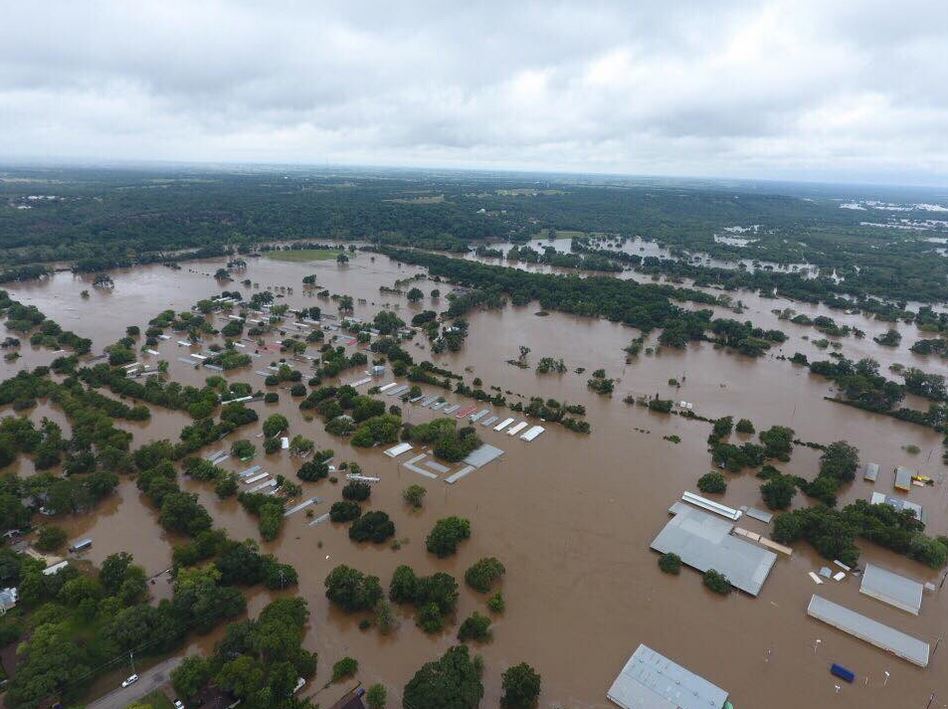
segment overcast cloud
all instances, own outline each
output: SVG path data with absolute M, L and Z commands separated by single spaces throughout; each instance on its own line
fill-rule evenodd
M 353 2 L 20 2 L 1 0 L 0 18 L 0 159 L 59 159 L 327 163 L 504 168 L 660 174 L 948 183 L 948 4 L 947 0 L 699 2 Z

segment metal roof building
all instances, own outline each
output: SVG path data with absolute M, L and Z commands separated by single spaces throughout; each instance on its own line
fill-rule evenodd
M 866 468 L 863 475 L 864 479 L 868 481 L 875 482 L 877 479 L 880 467 L 878 463 L 869 463 Z
M 911 490 L 912 477 L 917 474 L 915 470 L 901 466 L 897 466 L 895 473 L 895 478 L 894 487 L 900 490 L 907 491 Z
M 832 602 L 814 594 L 807 608 L 807 614 L 823 622 L 921 667 L 927 667 L 929 663 L 930 647 L 928 643 L 888 626 L 850 609 Z
M 504 451 L 494 446 L 487 444 L 482 444 L 468 455 L 463 461 L 463 464 L 479 468 L 491 462 L 502 455 Z
M 872 492 L 870 499 L 870 504 L 886 504 L 900 511 L 906 509 L 911 510 L 920 521 L 924 521 L 923 510 L 922 506 L 905 499 L 896 497 L 888 496 L 880 492 Z
M 650 545 L 653 550 L 663 553 L 673 552 L 679 556 L 683 563 L 702 572 L 714 569 L 725 575 L 733 586 L 753 596 L 757 596 L 777 558 L 776 554 L 731 534 L 734 525 L 723 519 L 679 502 L 672 506 L 670 510 L 674 515 Z
M 641 643 L 623 668 L 608 691 L 607 698 L 624 709 L 723 709 L 729 693 Z
M 384 451 L 385 455 L 392 458 L 395 458 L 411 450 L 413 447 L 410 443 L 404 442 L 396 445 Z
M 918 616 L 922 604 L 923 584 L 878 566 L 867 564 L 861 580 L 860 592 L 888 604 Z

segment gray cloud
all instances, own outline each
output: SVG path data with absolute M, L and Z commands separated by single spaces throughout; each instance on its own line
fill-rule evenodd
M 48 158 L 372 163 L 674 174 L 948 182 L 948 9 L 941 0 L 903 0 L 895 13 L 890 2 L 823 2 L 812 0 L 745 2 L 474 2 L 453 7 L 447 3 L 267 2 L 13 3 L 3 2 L 0 32 L 0 158 Z

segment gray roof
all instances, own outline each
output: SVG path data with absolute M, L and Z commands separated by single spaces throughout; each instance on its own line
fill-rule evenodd
M 677 503 L 670 509 L 675 514 L 649 546 L 660 553 L 675 552 L 685 564 L 702 572 L 713 569 L 725 575 L 733 586 L 754 596 L 758 594 L 777 558 L 775 553 L 731 535 L 733 523 L 684 504 Z
M 878 476 L 880 466 L 876 463 L 869 463 L 866 468 L 863 476 L 865 480 L 872 481 L 876 481 Z
M 897 466 L 895 473 L 895 487 L 907 490 L 911 488 L 912 478 L 916 473 L 914 470 L 903 466 Z
M 488 444 L 483 444 L 468 455 L 463 461 L 466 465 L 470 465 L 479 468 L 494 460 L 503 454 L 503 450 Z
M 921 667 L 928 667 L 930 650 L 929 644 L 845 607 L 832 602 L 814 594 L 807 609 L 809 615 L 847 633 Z
M 870 504 L 886 504 L 899 511 L 907 509 L 911 510 L 920 521 L 924 521 L 924 512 L 922 506 L 906 499 L 889 496 L 879 492 L 872 492 L 870 499 Z
M 751 506 L 742 506 L 740 509 L 748 516 L 759 521 L 769 524 L 773 518 L 773 513 L 755 508 Z
M 878 566 L 867 564 L 861 580 L 860 592 L 864 594 L 918 616 L 922 604 L 923 584 Z
M 629 659 L 608 691 L 607 698 L 624 709 L 721 709 L 727 700 L 728 693 L 702 677 L 693 673 L 641 643 Z

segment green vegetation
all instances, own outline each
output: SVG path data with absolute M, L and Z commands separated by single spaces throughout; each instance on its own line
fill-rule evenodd
M 338 661 L 333 665 L 332 672 L 332 682 L 337 682 L 354 676 L 358 670 L 359 664 L 357 660 L 347 656 Z
M 459 593 L 457 581 L 448 574 L 441 572 L 425 577 L 419 577 L 408 565 L 401 565 L 395 569 L 389 587 L 388 597 L 393 603 L 413 605 L 416 609 L 416 624 L 427 633 L 439 632 L 443 628 L 446 617 L 455 611 Z
M 230 452 L 232 456 L 243 461 L 248 460 L 254 457 L 256 453 L 256 448 L 248 439 L 239 439 L 232 444 L 231 447 Z
M 387 692 L 384 686 L 380 684 L 375 684 L 369 687 L 365 695 L 365 699 L 369 709 L 384 709 L 387 703 Z
M 226 582 L 221 572 L 213 566 L 202 568 L 179 568 L 174 580 L 172 598 L 153 605 L 148 602 L 145 571 L 126 553 L 108 556 L 98 571 L 81 572 L 71 565 L 53 575 L 43 574 L 44 565 L 24 555 L 4 552 L 4 572 L 8 580 L 20 586 L 20 602 L 16 613 L 23 615 L 30 632 L 20 648 L 16 673 L 8 686 L 5 702 L 12 709 L 26 709 L 58 700 L 78 704 L 83 693 L 99 674 L 111 667 L 113 658 L 125 656 L 133 649 L 137 657 L 166 654 L 184 645 L 190 632 L 207 633 L 220 623 L 235 618 L 244 612 L 245 602 L 240 592 Z
M 329 601 L 350 613 L 373 610 L 384 595 L 378 577 L 372 576 L 366 576 L 357 570 L 345 565 L 339 565 L 332 570 L 325 580 L 326 596 Z
M 438 520 L 426 539 L 426 549 L 440 558 L 453 555 L 456 551 L 459 543 L 470 537 L 470 522 L 466 519 L 454 516 Z
M 713 569 L 709 569 L 703 575 L 703 582 L 706 587 L 717 594 L 726 595 L 730 593 L 732 589 L 731 585 L 726 576 Z
M 358 518 L 361 514 L 361 508 L 357 502 L 346 500 L 334 502 L 329 511 L 331 521 L 339 523 L 344 523 L 352 521 Z
M 541 677 L 528 663 L 522 663 L 510 667 L 503 673 L 502 680 L 503 695 L 501 699 L 501 706 L 505 709 L 532 709 L 536 707 L 541 688 Z
M 282 529 L 284 521 L 284 503 L 281 498 L 261 493 L 240 492 L 237 497 L 238 501 L 248 513 L 258 518 L 258 525 L 262 540 L 269 541 L 276 539 Z
M 395 535 L 395 526 L 385 512 L 372 510 L 366 513 L 354 521 L 349 529 L 349 538 L 356 542 L 370 542 L 380 544 Z
M 279 261 L 290 262 L 306 262 L 336 260 L 341 252 L 337 250 L 307 249 L 285 249 L 287 250 L 270 251 L 265 254 L 266 258 Z
M 51 525 L 44 525 L 39 528 L 35 544 L 36 548 L 42 551 L 55 551 L 64 545 L 67 539 L 67 532 L 61 528 Z
M 349 481 L 342 489 L 342 496 L 344 500 L 350 500 L 358 502 L 362 502 L 367 500 L 371 493 L 371 486 L 367 483 L 359 481 Z
M 465 619 L 460 626 L 458 632 L 457 637 L 459 641 L 464 642 L 471 640 L 481 642 L 485 642 L 491 640 L 491 630 L 490 632 L 491 618 L 474 611 L 471 616 Z
M 309 614 L 305 600 L 298 598 L 280 598 L 267 605 L 256 620 L 247 620 L 231 624 L 210 658 L 188 658 L 171 675 L 172 683 L 179 695 L 191 699 L 210 683 L 233 695 L 245 706 L 251 709 L 294 709 L 300 705 L 293 695 L 298 678 L 310 678 L 316 673 L 317 657 L 303 648 L 302 643 Z
M 751 434 L 755 433 L 755 428 L 753 423 L 749 419 L 743 418 L 738 421 L 734 429 L 739 433 L 746 434 Z
M 604 369 L 596 369 L 593 373 L 591 378 L 587 380 L 587 387 L 598 394 L 603 395 L 611 395 L 614 389 L 614 379 L 607 378 Z
M 760 488 L 763 499 L 768 509 L 775 510 L 783 510 L 789 507 L 796 493 L 796 483 L 792 476 L 783 475 L 776 471 Z
M 860 553 L 855 544 L 855 538 L 860 537 L 934 568 L 942 568 L 948 561 L 948 537 L 933 538 L 924 534 L 925 525 L 909 510 L 898 511 L 885 504 L 870 505 L 866 500 L 858 500 L 840 510 L 820 506 L 805 508 L 782 514 L 775 520 L 773 538 L 780 543 L 789 543 L 802 539 L 808 542 L 826 559 L 838 559 L 849 565 L 856 565 Z
M 675 575 L 679 574 L 682 564 L 680 557 L 677 554 L 670 552 L 660 555 L 658 562 L 659 567 L 663 572 Z
M 809 368 L 812 373 L 828 378 L 835 383 L 842 396 L 835 401 L 876 413 L 881 413 L 897 419 L 929 427 L 941 432 L 948 421 L 948 403 L 945 403 L 944 382 L 939 375 L 927 375 L 915 369 L 904 370 L 905 385 L 887 379 L 879 373 L 879 363 L 867 357 L 855 363 L 841 357 L 833 361 L 818 361 L 810 363 Z M 907 390 L 932 400 L 927 412 L 904 407 L 896 408 L 904 398 Z
M 818 500 L 828 507 L 833 507 L 836 503 L 836 494 L 841 484 L 850 482 L 854 479 L 856 469 L 858 465 L 858 450 L 844 441 L 837 441 L 826 447 L 820 459 L 820 469 L 818 475 L 813 481 L 797 480 L 797 484 L 801 490 L 805 494 Z
M 174 709 L 171 701 L 164 693 L 159 690 L 151 692 L 135 702 L 129 705 L 125 709 Z
M 70 349 L 77 355 L 87 354 L 91 350 L 92 340 L 83 338 L 70 331 L 63 330 L 59 324 L 48 318 L 34 306 L 25 306 L 10 297 L 7 291 L 0 289 L 0 317 L 6 318 L 5 327 L 22 336 L 30 335 L 30 344 L 54 350 L 63 349 Z M 19 274 L 32 278 L 46 275 L 46 269 L 40 267 L 30 274 Z M 9 277 L 10 271 L 0 273 L 0 281 L 5 276 Z M 19 340 L 13 337 L 16 341 L 15 346 L 19 346 Z M 8 341 L 7 347 L 14 344 Z
M 47 272 L 38 262 L 71 261 L 76 271 L 94 273 L 112 267 L 224 255 L 225 246 L 249 254 L 256 242 L 305 238 L 312 233 L 326 234 L 329 239 L 363 239 L 385 244 L 458 251 L 489 236 L 523 241 L 550 231 L 607 234 L 623 242 L 630 234 L 647 234 L 679 256 L 700 251 L 726 261 L 742 258 L 778 263 L 777 268 L 719 268 L 604 249 L 595 238 L 576 236 L 569 254 L 520 248 L 513 258 L 573 267 L 617 269 L 617 265 L 730 289 L 741 288 L 834 306 L 899 310 L 876 299 L 948 301 L 947 268 L 924 232 L 915 233 L 863 225 L 864 212 L 840 209 L 834 193 L 808 191 L 806 200 L 797 192 L 730 187 L 726 194 L 716 185 L 680 184 L 663 188 L 631 181 L 579 184 L 571 179 L 554 178 L 555 187 L 536 200 L 522 197 L 523 179 L 459 175 L 433 177 L 432 192 L 445 198 L 407 197 L 418 189 L 415 176 L 350 174 L 342 185 L 333 172 L 301 172 L 276 181 L 265 175 L 212 173 L 206 180 L 170 170 L 161 176 L 162 190 L 154 189 L 154 172 L 78 168 L 62 170 L 55 189 L 67 199 L 31 205 L 31 210 L 11 210 L 0 225 L 0 245 L 8 265 L 3 280 L 38 278 Z M 4 200 L 14 204 L 28 197 L 33 181 L 49 179 L 43 169 L 15 168 L 3 189 Z M 309 259 L 313 249 L 323 258 L 342 252 L 338 245 L 296 242 L 290 247 L 258 246 L 257 251 L 280 258 Z M 752 223 L 764 226 L 742 247 L 714 239 L 715 235 L 731 225 Z M 810 263 L 820 268 L 816 278 L 790 271 L 787 264 Z
M 462 460 L 482 443 L 472 425 L 458 429 L 456 424 L 456 420 L 452 418 L 439 418 L 423 424 L 413 425 L 406 424 L 402 435 L 404 439 L 422 445 L 430 445 L 434 454 L 440 459 L 450 462 L 457 462 Z
M 402 493 L 403 501 L 413 509 L 421 509 L 426 493 L 426 489 L 420 485 L 416 484 L 412 484 L 404 489 Z
M 713 494 L 723 494 L 727 488 L 727 484 L 723 475 L 718 472 L 709 472 L 699 478 L 697 486 L 701 492 Z
M 505 572 L 505 568 L 499 560 L 493 557 L 486 557 L 479 560 L 469 567 L 465 573 L 465 580 L 468 586 L 481 593 L 488 593 L 495 582 L 501 579 Z
M 406 685 L 403 694 L 403 704 L 414 709 L 443 709 L 448 706 L 454 709 L 477 709 L 484 693 L 478 666 L 470 657 L 466 645 L 450 647 L 440 659 L 424 664 Z

